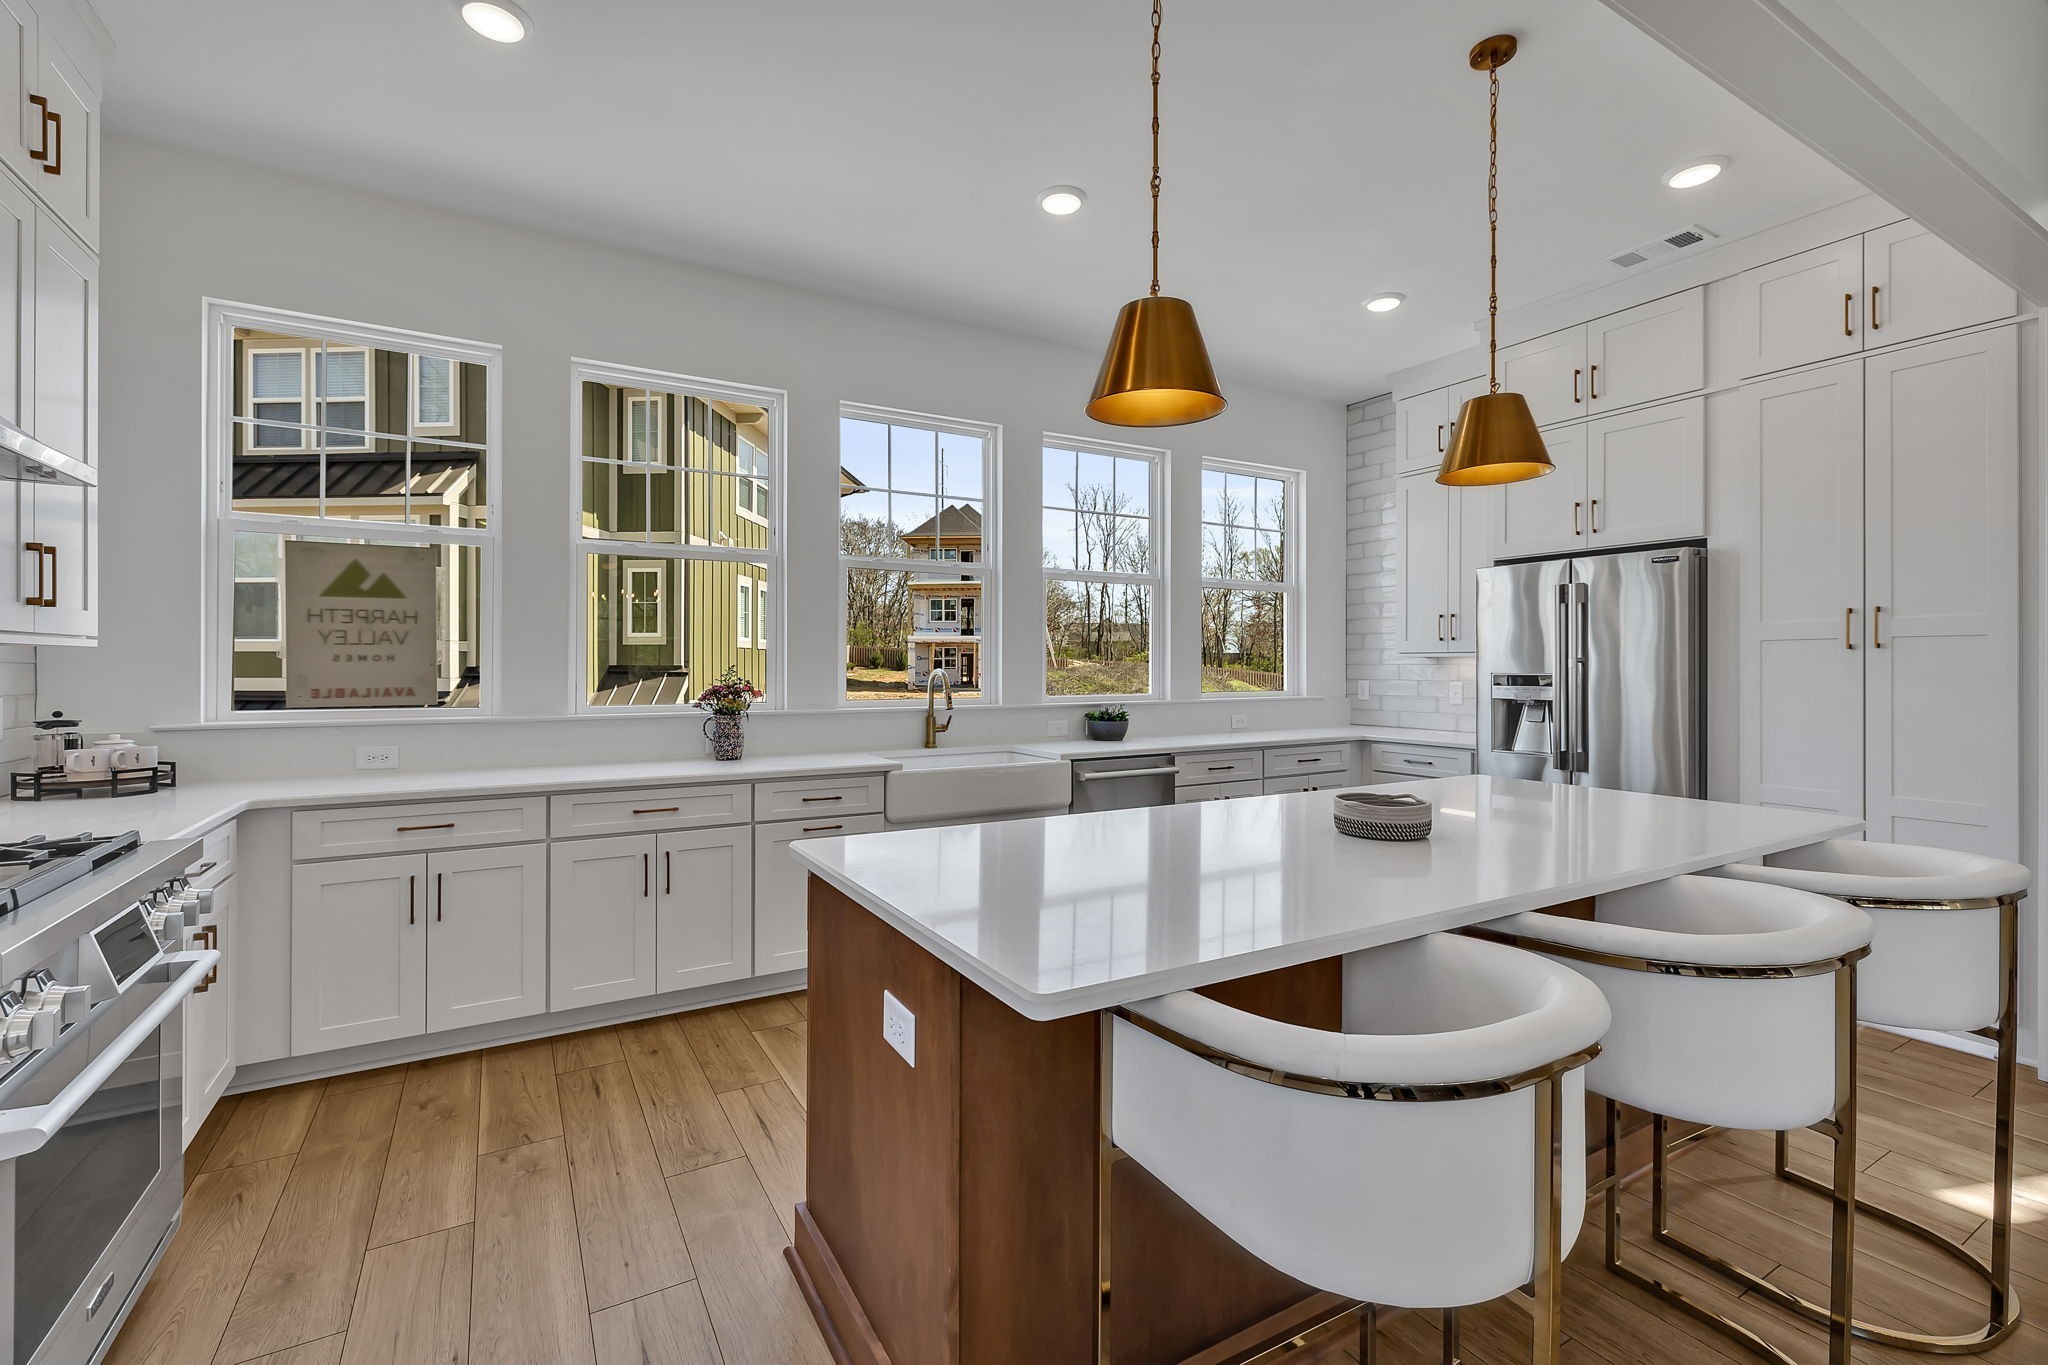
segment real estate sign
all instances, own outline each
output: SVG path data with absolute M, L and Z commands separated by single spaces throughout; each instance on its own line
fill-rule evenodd
M 291 708 L 422 706 L 437 700 L 436 617 L 436 551 L 431 547 L 381 546 L 286 541 L 283 603 L 286 705 Z

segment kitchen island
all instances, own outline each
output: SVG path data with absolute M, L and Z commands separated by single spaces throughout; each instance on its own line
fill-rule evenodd
M 1415 845 L 1370 843 L 1336 833 L 1327 791 L 806 841 L 792 849 L 810 871 L 808 1198 L 799 1209 L 792 1267 L 837 1355 L 862 1365 L 1038 1365 L 1094 1359 L 1100 1086 L 1097 1033 L 1101 1010 L 1171 991 L 1194 988 L 1240 1008 L 1315 1028 L 1339 1026 L 1343 953 L 1589 897 L 1856 832 L 1860 822 L 1832 816 L 1478 776 L 1397 785 L 1436 806 L 1433 837 Z M 1239 1250 L 1128 1160 L 1113 1177 L 1116 1365 L 1180 1361 L 1223 1343 L 1282 1338 L 1319 1311 L 1318 1295 Z M 901 1053 L 884 1036 L 884 991 L 915 1019 Z

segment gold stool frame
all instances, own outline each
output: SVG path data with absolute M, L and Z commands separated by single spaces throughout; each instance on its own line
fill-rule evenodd
M 1098 1015 L 1099 1105 L 1097 1214 L 1097 1314 L 1095 1358 L 1097 1365 L 1113 1365 L 1111 1326 L 1112 1171 L 1125 1154 L 1114 1145 L 1111 1133 L 1114 1020 L 1121 1019 L 1189 1054 L 1248 1079 L 1320 1095 L 1368 1102 L 1429 1103 L 1486 1097 L 1534 1087 L 1535 1260 L 1530 1283 L 1524 1287 L 1533 1319 L 1531 1365 L 1560 1365 L 1563 1340 L 1561 1193 L 1563 1186 L 1563 1076 L 1593 1060 L 1600 1051 L 1598 1044 L 1528 1071 L 1490 1081 L 1412 1086 L 1336 1080 L 1285 1072 L 1224 1052 L 1119 1006 Z M 1377 1365 L 1377 1304 L 1342 1302 L 1282 1340 L 1260 1344 L 1230 1358 L 1227 1365 L 1277 1360 L 1302 1348 L 1306 1335 L 1349 1318 L 1357 1322 L 1360 1365 Z M 1459 1365 L 1460 1309 L 1442 1312 L 1442 1365 Z

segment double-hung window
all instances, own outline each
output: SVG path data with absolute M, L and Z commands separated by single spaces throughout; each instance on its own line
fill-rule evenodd
M 1044 689 L 1047 697 L 1080 695 L 1151 696 L 1163 691 L 1163 679 L 1155 667 L 1154 631 L 1164 615 L 1163 549 L 1160 536 L 1164 451 L 1048 436 L 1042 449 L 1042 560 L 1044 576 Z
M 1201 509 L 1202 609 L 1200 643 L 1204 693 L 1286 692 L 1290 687 L 1288 662 L 1294 651 L 1291 641 L 1298 622 L 1298 471 L 1212 460 L 1203 466 Z
M 208 607 L 207 714 L 490 707 L 493 703 L 492 661 L 497 538 L 489 510 L 499 446 L 495 419 L 498 348 L 240 305 L 213 304 L 208 309 L 209 452 L 214 528 L 208 547 L 216 588 Z M 442 418 L 430 433 L 417 430 L 422 412 Z
M 631 706 L 685 707 L 730 669 L 764 693 L 763 705 L 780 705 L 779 651 L 770 642 L 767 607 L 768 583 L 781 572 L 780 530 L 770 515 L 770 492 L 781 461 L 785 395 L 775 390 L 580 360 L 574 364 L 579 449 L 575 457 L 578 535 L 575 571 L 584 588 L 585 607 L 578 631 L 575 700 L 579 710 Z
M 842 604 L 846 652 L 843 700 L 852 703 L 918 701 L 939 670 L 960 699 L 990 698 L 994 690 L 993 491 L 1000 430 L 991 425 L 855 405 L 841 405 L 839 470 Z

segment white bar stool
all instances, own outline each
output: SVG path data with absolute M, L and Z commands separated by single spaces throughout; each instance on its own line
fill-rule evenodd
M 1323 1321 L 1358 1314 L 1362 1360 L 1375 1360 L 1376 1307 L 1444 1308 L 1446 1362 L 1456 1360 L 1456 1309 L 1530 1286 L 1535 1297 L 1534 1361 L 1554 1365 L 1560 1352 L 1561 1264 L 1584 1218 L 1584 1069 L 1609 1023 L 1608 1005 L 1587 979 L 1540 957 L 1456 936 L 1435 935 L 1345 957 L 1343 1033 L 1283 1024 L 1184 991 L 1111 1011 L 1105 1022 L 1103 1191 L 1118 1156 L 1133 1158 L 1226 1235 L 1279 1271 L 1349 1301 Z M 1097 1360 L 1110 1362 L 1108 1196 L 1099 1200 L 1103 1294 Z M 1242 1360 L 1287 1350 L 1282 1342 Z
M 2019 905 L 2030 885 L 2030 871 L 2021 865 L 1980 855 L 1928 847 L 1836 839 L 1770 856 L 1762 863 L 1719 868 L 1720 876 L 1799 889 L 1836 898 L 1867 912 L 1876 927 L 1869 958 L 1859 968 L 1858 1018 L 1865 1023 L 1902 1028 L 1973 1033 L 1996 1042 L 1992 1244 L 1989 1264 L 1924 1224 L 1860 1200 L 1859 1211 L 1938 1247 L 1980 1277 L 1990 1289 L 1987 1326 L 1967 1334 L 1941 1335 L 1899 1331 L 1860 1321 L 1853 1324 L 1857 1336 L 1892 1346 L 1936 1354 L 1964 1354 L 1986 1350 L 2008 1337 L 2022 1317 L 2011 1268 L 2018 1035 L 2017 1016 Z M 1779 1177 L 1811 1189 L 1819 1183 L 1789 1168 L 1786 1138 L 1778 1135 L 1775 1166 Z
M 1830 1365 L 1850 1365 L 1856 1137 L 1855 964 L 1867 953 L 1873 929 L 1864 913 L 1817 895 L 1783 888 L 1696 876 L 1685 876 L 1598 897 L 1591 921 L 1529 912 L 1465 932 L 1476 937 L 1540 952 L 1583 972 L 1599 986 L 1612 1007 L 1615 1029 L 1587 1073 L 1587 1086 L 1606 1099 L 1605 1264 L 1614 1272 L 1768 1358 L 1792 1365 L 1788 1354 L 1751 1331 L 1622 1261 L 1617 1104 L 1635 1105 L 1653 1114 L 1652 1231 L 1658 1241 L 1747 1288 L 1782 1295 L 1772 1282 L 1687 1243 L 1668 1228 L 1667 1183 L 1669 1120 L 1739 1129 L 1776 1130 L 1812 1126 L 1834 1140 L 1831 1301 L 1827 1313 Z

